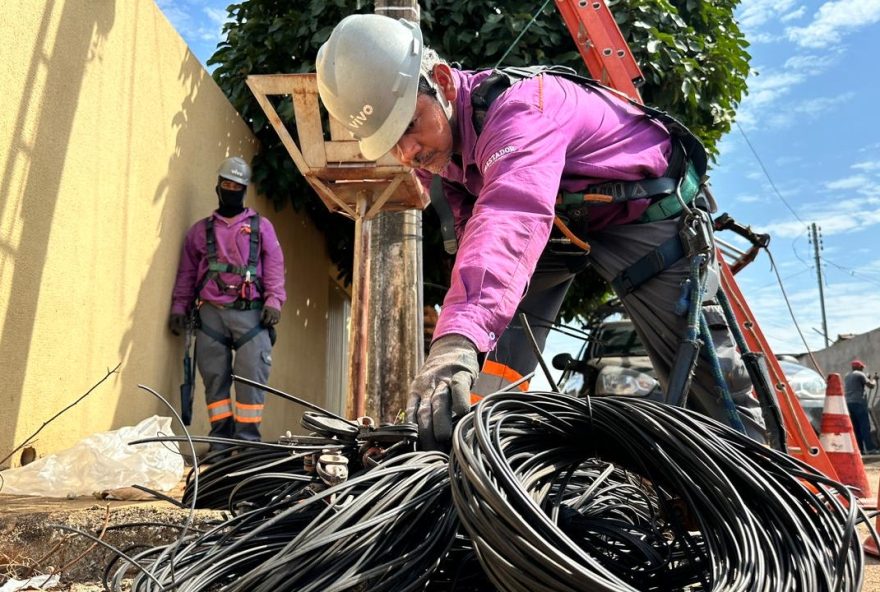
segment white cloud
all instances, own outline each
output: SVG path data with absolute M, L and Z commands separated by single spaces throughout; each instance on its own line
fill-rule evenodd
M 805 54 L 795 55 L 787 59 L 783 67 L 788 70 L 793 70 L 805 73 L 812 76 L 820 74 L 826 71 L 833 66 L 839 63 L 843 52 L 840 48 L 830 49 L 821 55 L 813 54 Z
M 769 129 L 783 129 L 807 121 L 813 121 L 823 114 L 832 110 L 837 106 L 850 100 L 856 95 L 852 91 L 833 97 L 819 97 L 805 100 L 791 105 L 786 110 L 768 111 L 765 124 Z
M 832 190 L 843 189 L 854 189 L 863 187 L 870 182 L 869 179 L 861 175 L 857 175 L 855 176 L 848 177 L 825 183 L 825 187 Z
M 750 77 L 748 81 L 749 93 L 744 103 L 748 102 L 750 107 L 757 108 L 774 102 L 789 93 L 793 87 L 803 82 L 807 76 L 801 73 L 790 71 L 768 71 L 761 74 Z
M 180 6 L 172 0 L 157 0 L 157 5 L 178 33 L 185 38 L 192 32 L 196 31 L 198 27 L 193 27 L 191 17 L 186 7 Z
M 228 14 L 225 9 L 221 9 L 208 7 L 204 7 L 203 12 L 208 16 L 209 20 L 215 24 L 220 27 L 226 22 L 228 18 Z
M 739 8 L 738 15 L 738 19 L 744 28 L 749 29 L 755 29 L 760 27 L 775 19 L 780 15 L 783 15 L 789 12 L 795 4 L 794 0 L 743 0 Z
M 824 287 L 825 307 L 829 335 L 833 341 L 839 333 L 863 333 L 874 328 L 875 324 L 866 323 L 865 310 L 877 310 L 880 305 L 880 292 L 875 285 L 846 276 L 834 269 L 825 265 L 827 282 Z M 747 290 L 746 297 L 749 302 L 761 302 L 761 307 L 754 307 L 753 311 L 774 352 L 801 352 L 805 349 L 776 281 L 757 290 Z M 802 274 L 794 281 L 784 283 L 798 324 L 811 349 L 820 349 L 824 347 L 824 339 L 815 330 L 821 330 L 821 310 L 816 275 L 813 269 L 812 277 L 808 274 Z
M 851 168 L 867 172 L 872 171 L 876 171 L 880 170 L 880 160 L 876 160 L 874 161 L 866 161 L 854 164 Z
M 831 236 L 837 234 L 844 234 L 866 229 L 880 223 L 880 208 L 876 206 L 874 210 L 856 211 L 844 211 L 828 212 L 813 219 L 821 222 L 822 231 L 825 236 Z M 796 220 L 787 220 L 782 222 L 773 222 L 756 228 L 760 232 L 767 232 L 775 238 L 794 238 L 802 235 L 805 231 L 807 223 Z
M 781 22 L 787 22 L 799 19 L 799 18 L 803 17 L 806 12 L 806 6 L 801 6 L 794 10 L 781 16 L 780 19 Z
M 763 198 L 760 196 L 752 194 L 745 195 L 739 196 L 734 198 L 734 201 L 738 203 L 756 203 L 762 201 Z
M 789 39 L 802 47 L 822 48 L 840 43 L 846 35 L 880 21 L 880 0 L 833 0 L 823 4 L 813 17 L 813 21 L 804 27 L 792 27 L 786 32 Z

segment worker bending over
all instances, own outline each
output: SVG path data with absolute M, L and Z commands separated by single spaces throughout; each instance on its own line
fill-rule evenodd
M 580 82 L 563 70 L 465 71 L 451 67 L 423 43 L 418 26 L 379 15 L 361 14 L 342 19 L 319 51 L 316 63 L 319 93 L 328 111 L 354 134 L 366 159 L 377 159 L 389 151 L 403 164 L 415 168 L 427 188 L 437 174 L 454 217 L 458 247 L 449 290 L 443 304 L 428 357 L 412 383 L 408 416 L 418 423 L 422 445 L 433 449 L 450 440 L 453 420 L 468 411 L 472 393 L 486 396 L 534 370 L 537 362 L 516 313 L 523 310 L 533 320 L 554 319 L 576 274 L 591 265 L 615 288 L 647 348 L 661 382 L 666 386 L 687 321 L 687 294 L 695 253 L 700 252 L 699 282 L 705 293 L 693 302 L 701 305 L 729 392 L 727 403 L 714 382 L 711 365 L 700 358 L 687 405 L 764 441 L 764 426 L 759 403 L 750 395 L 751 383 L 720 308 L 713 300 L 719 281 L 708 215 L 711 199 L 704 187 L 705 153 L 691 134 L 687 139 L 612 91 Z M 533 333 L 542 349 L 549 329 L 537 327 Z M 481 370 L 479 354 L 487 354 Z

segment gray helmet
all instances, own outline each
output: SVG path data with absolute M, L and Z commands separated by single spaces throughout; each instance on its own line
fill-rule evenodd
M 239 157 L 230 157 L 223 161 L 218 170 L 218 176 L 222 178 L 247 186 L 251 176 L 251 168 L 243 158 Z
M 377 14 L 358 14 L 348 16 L 338 23 L 327 40 L 318 51 L 316 62 L 318 90 L 323 103 L 332 116 L 354 134 L 363 156 L 374 161 L 393 148 L 404 133 L 415 111 L 423 46 L 422 35 L 418 26 L 403 19 L 397 20 Z

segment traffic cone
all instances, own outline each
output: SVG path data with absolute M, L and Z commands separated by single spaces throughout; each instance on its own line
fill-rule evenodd
M 820 439 L 821 444 L 828 456 L 830 461 L 837 473 L 840 482 L 856 489 L 859 498 L 867 498 L 872 495 L 843 394 L 841 376 L 837 373 L 832 373 L 827 377 L 826 395 L 823 410 Z

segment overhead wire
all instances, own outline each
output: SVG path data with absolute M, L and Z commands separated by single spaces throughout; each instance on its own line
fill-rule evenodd
M 838 269 L 838 270 L 846 272 L 850 276 L 854 277 L 858 276 L 859 279 L 872 283 L 876 285 L 880 285 L 880 281 L 873 278 L 867 277 L 866 278 L 862 272 L 857 272 L 856 270 L 842 266 L 832 261 L 821 255 L 819 256 L 820 260 Z
M 769 172 L 763 161 L 752 144 L 745 131 L 739 123 L 735 121 L 734 123 L 745 141 L 749 149 L 757 161 L 759 165 L 774 193 L 777 197 L 798 221 L 805 223 L 794 209 L 782 195 L 769 173 Z

